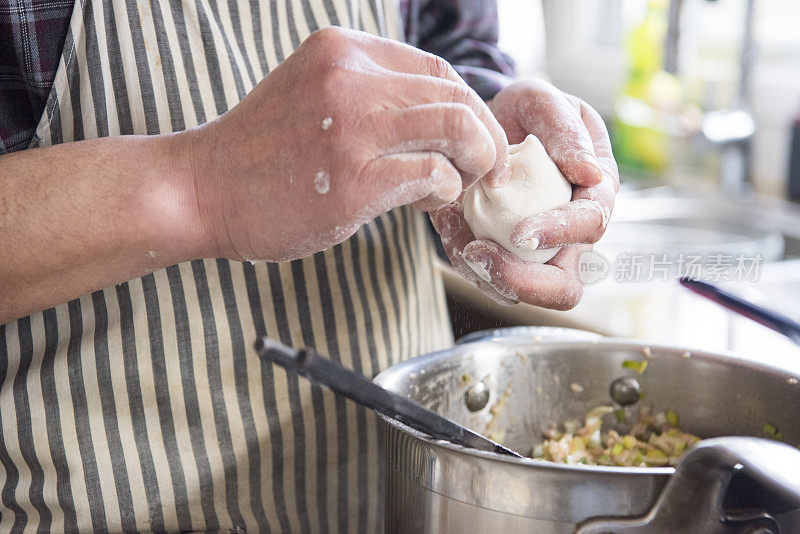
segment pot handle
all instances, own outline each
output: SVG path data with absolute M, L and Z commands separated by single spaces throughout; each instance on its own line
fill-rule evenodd
M 780 529 L 775 519 L 763 511 L 734 516 L 726 516 L 723 504 L 730 481 L 735 471 L 740 470 L 759 485 L 800 508 L 800 450 L 782 443 L 759 438 L 741 437 L 724 437 L 704 440 L 688 451 L 679 464 L 650 512 L 644 516 L 635 518 L 596 518 L 585 521 L 576 529 L 576 534 L 629 534 L 691 532 L 714 534 L 724 534 L 750 532 L 779 533 Z

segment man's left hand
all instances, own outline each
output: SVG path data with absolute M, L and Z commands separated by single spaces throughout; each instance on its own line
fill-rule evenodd
M 563 247 L 550 262 L 544 264 L 526 263 L 491 240 L 476 240 L 463 217 L 460 205 L 456 203 L 443 207 L 431 215 L 450 259 L 456 269 L 485 293 L 499 302 L 509 305 L 519 301 L 548 308 L 564 310 L 573 308 L 580 300 L 584 289 L 577 272 L 580 255 L 602 236 L 608 223 L 619 186 L 619 176 L 605 125 L 597 112 L 577 97 L 563 93 L 548 83 L 535 80 L 515 82 L 499 93 L 488 105 L 507 134 L 509 143 L 521 143 L 529 133 L 536 136 L 567 180 L 573 184 L 573 196 L 569 203 L 525 219 L 517 225 L 511 236 L 513 245 L 535 248 Z M 501 186 L 506 175 L 501 175 L 488 185 Z M 488 271 L 490 280 L 483 279 Z M 479 266 L 476 271 L 470 265 Z

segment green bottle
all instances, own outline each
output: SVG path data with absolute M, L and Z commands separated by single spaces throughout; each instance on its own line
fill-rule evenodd
M 682 100 L 682 90 L 677 78 L 663 70 L 663 48 L 667 25 L 667 12 L 669 5 L 668 0 L 649 0 L 645 18 L 628 36 L 626 47 L 630 63 L 630 69 L 622 91 L 615 101 L 613 127 L 614 154 L 621 166 L 645 171 L 662 172 L 667 169 L 669 161 L 669 136 L 663 123 L 664 114 L 679 106 Z

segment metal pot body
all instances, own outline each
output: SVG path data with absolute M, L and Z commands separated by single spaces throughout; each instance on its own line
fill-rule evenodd
M 767 366 L 744 357 L 613 339 L 563 341 L 553 340 L 534 341 L 534 337 L 517 336 L 470 343 L 410 360 L 381 373 L 375 380 L 385 387 L 403 394 L 456 421 L 481 432 L 505 431 L 504 444 L 526 454 L 545 430 L 564 420 L 581 419 L 591 407 L 610 403 L 609 384 L 621 376 L 633 376 L 640 382 L 646 401 L 658 410 L 670 408 L 680 415 L 682 428 L 703 437 L 728 436 L 763 436 L 765 422 L 779 428 L 786 443 L 800 444 L 800 365 L 789 361 L 786 367 Z M 456 447 L 449 443 L 433 441 L 401 424 L 384 420 L 387 466 L 387 531 L 407 533 L 520 532 L 569 533 L 587 519 L 603 516 L 637 516 L 649 512 L 675 469 L 671 468 L 624 468 L 593 466 L 568 466 L 526 459 L 520 460 Z M 490 392 L 484 407 L 473 412 L 466 405 L 468 390 L 479 383 Z M 648 360 L 647 369 L 640 375 L 621 366 L 625 360 Z M 608 424 L 624 432 L 626 423 L 618 423 L 612 415 Z M 636 406 L 626 409 L 631 417 L 639 410 Z

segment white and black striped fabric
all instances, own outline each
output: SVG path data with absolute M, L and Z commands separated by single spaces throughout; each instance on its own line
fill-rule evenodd
M 0 326 L 0 531 L 140 531 L 241 530 L 281 532 L 382 532 L 381 446 L 376 418 L 348 402 L 259 361 L 251 347 L 257 336 L 265 334 L 293 346 L 311 346 L 368 376 L 402 360 L 452 343 L 443 296 L 423 215 L 408 207 L 378 217 L 344 243 L 302 261 L 254 265 L 218 259 L 198 260 L 173 266 Z M 312 31 L 332 23 L 399 38 L 398 6 L 391 0 L 77 0 L 57 76 L 33 144 L 42 146 L 96 137 L 178 131 L 209 121 L 232 107 Z

